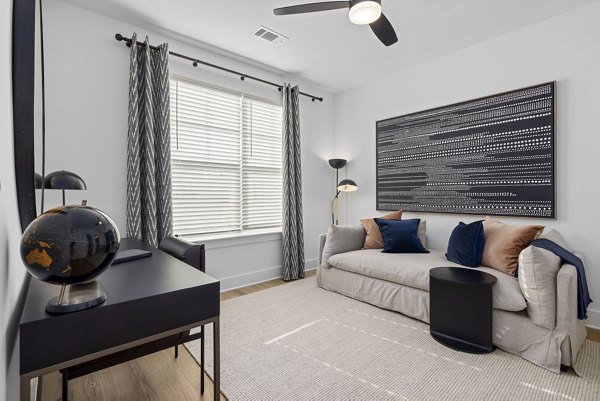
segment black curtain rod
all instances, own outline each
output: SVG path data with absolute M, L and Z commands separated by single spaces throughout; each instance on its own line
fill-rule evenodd
M 249 79 L 278 88 L 281 93 L 283 86 L 279 84 L 268 81 L 246 74 L 210 63 L 171 51 L 168 51 L 170 55 L 184 59 L 192 62 L 193 66 L 196 67 L 200 64 L 223 71 L 239 76 L 241 80 Z M 127 46 L 131 48 L 132 39 L 123 36 L 117 33 L 114 38 L 118 41 L 125 41 Z M 316 100 L 323 103 L 323 98 L 302 92 L 298 92 L 302 95 L 311 98 L 313 102 Z M 137 45 L 143 46 L 146 45 L 142 42 L 137 41 Z M 158 47 L 154 46 L 150 46 L 151 49 L 158 50 Z

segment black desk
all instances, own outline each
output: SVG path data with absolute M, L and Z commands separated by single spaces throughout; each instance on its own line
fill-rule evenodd
M 495 350 L 492 341 L 492 288 L 497 280 L 495 276 L 472 268 L 438 267 L 430 270 L 430 332 L 433 338 L 439 342 L 455 350 L 472 353 L 487 353 Z
M 48 373 L 77 365 L 174 335 L 205 324 L 213 323 L 215 401 L 220 399 L 220 346 L 219 342 L 220 282 L 173 257 L 138 240 L 126 238 L 122 240 L 121 249 L 146 249 L 152 251 L 152 257 L 126 262 L 112 266 L 97 279 L 103 286 L 107 295 L 107 302 L 94 308 L 69 314 L 52 315 L 45 312 L 46 301 L 58 294 L 60 287 L 32 279 L 29 288 L 20 326 L 20 351 L 21 401 L 30 401 L 30 380 Z

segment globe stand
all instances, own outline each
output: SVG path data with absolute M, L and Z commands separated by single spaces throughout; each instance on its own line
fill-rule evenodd
M 60 295 L 49 300 L 46 306 L 46 311 L 50 313 L 60 314 L 69 313 L 91 308 L 101 304 L 106 301 L 106 294 L 101 284 L 96 281 L 83 284 L 74 284 L 67 287 L 65 284 L 62 285 Z

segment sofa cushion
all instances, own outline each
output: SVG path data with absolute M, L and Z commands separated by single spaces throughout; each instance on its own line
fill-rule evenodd
M 519 268 L 518 281 L 527 303 L 527 308 L 528 314 L 533 323 L 545 328 L 552 329 L 556 326 L 557 275 L 562 263 L 560 258 L 550 251 L 533 246 L 529 246 L 520 253 L 519 260 Z
M 460 268 L 465 267 L 455 263 L 447 261 L 444 255 L 444 251 L 432 250 L 427 254 L 389 254 L 383 253 L 379 250 L 359 250 L 338 254 L 329 258 L 329 263 L 339 269 L 424 290 L 429 292 L 429 270 L 434 267 L 449 266 Z M 503 273 L 487 267 L 479 267 L 482 271 L 492 274 L 498 279 L 493 288 L 493 308 L 509 311 L 519 311 L 526 308 L 526 302 L 521 292 L 518 281 L 515 277 Z
M 363 226 L 366 232 L 366 237 L 363 245 L 363 249 L 382 249 L 384 245 L 380 230 L 378 226 L 375 222 L 375 218 L 369 218 L 360 220 L 361 225 Z M 400 210 L 387 214 L 381 217 L 381 219 L 396 220 L 400 220 L 402 215 L 403 210 Z
M 501 222 L 490 217 L 486 217 L 484 223 L 484 231 L 485 243 L 481 263 L 510 275 L 514 275 L 518 265 L 518 260 L 520 252 L 528 246 L 534 239 L 538 238 L 544 228 L 543 226 L 532 226 L 510 225 Z
M 387 253 L 430 253 L 425 248 L 417 235 L 417 232 L 420 219 L 398 220 L 388 220 L 376 218 L 374 222 L 379 226 L 384 243 L 384 248 L 382 252 Z
M 446 256 L 448 260 L 469 267 L 477 267 L 480 265 L 484 244 L 484 238 L 483 225 L 482 220 L 467 224 L 460 222 L 452 231 L 449 241 Z
M 332 256 L 341 253 L 360 249 L 364 243 L 366 232 L 361 224 L 357 224 L 355 225 L 331 225 L 329 228 L 323 250 L 321 260 L 321 266 L 325 268 L 331 267 L 327 260 Z

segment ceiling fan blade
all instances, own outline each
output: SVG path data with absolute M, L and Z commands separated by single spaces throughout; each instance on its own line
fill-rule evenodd
M 397 42 L 398 40 L 397 36 L 393 27 L 389 21 L 384 14 L 381 14 L 380 18 L 373 23 L 369 24 L 374 33 L 385 46 L 389 46 Z
M 349 8 L 350 4 L 350 1 L 333 1 L 329 2 L 324 2 L 305 4 L 300 5 L 277 8 L 273 10 L 275 15 L 285 15 L 306 13 L 326 11 L 345 8 Z

